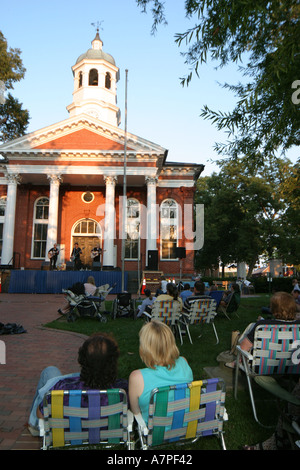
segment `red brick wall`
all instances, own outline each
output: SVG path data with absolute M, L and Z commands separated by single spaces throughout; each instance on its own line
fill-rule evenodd
M 88 204 L 84 203 L 81 198 L 82 194 L 86 191 L 86 187 L 68 187 L 63 184 L 60 188 L 59 202 L 58 235 L 57 244 L 65 244 L 65 259 L 68 260 L 70 255 L 72 226 L 81 219 L 88 218 L 104 223 L 103 216 L 97 215 L 97 210 L 100 205 L 105 203 L 105 188 L 88 188 L 95 196 L 95 200 Z M 31 260 L 31 253 L 33 222 L 34 203 L 38 197 L 49 197 L 49 188 L 45 186 L 21 185 L 17 189 L 16 224 L 14 247 L 14 251 L 20 254 L 20 265 L 27 269 L 40 269 L 43 260 Z M 157 203 L 160 204 L 165 198 L 173 198 L 182 208 L 182 214 L 184 214 L 184 203 L 193 204 L 193 189 L 177 188 L 171 189 L 157 188 Z M 119 196 L 123 195 L 122 188 L 116 186 L 116 206 L 117 230 L 115 243 L 117 247 L 118 257 L 118 267 L 122 267 L 121 256 L 122 241 L 118 231 L 119 207 Z M 127 197 L 133 197 L 146 207 L 147 200 L 147 192 L 146 185 L 142 188 L 128 188 Z M 168 273 L 180 275 L 180 261 L 159 261 L 159 270 Z M 194 251 L 187 251 L 186 258 L 182 260 L 182 272 L 187 273 L 194 273 Z M 146 253 L 146 239 L 141 239 L 141 272 L 147 264 Z M 132 271 L 137 270 L 137 261 L 125 261 L 125 270 Z M 183 231 L 179 246 L 186 246 L 186 241 Z M 6 194 L 6 186 L 0 186 L 0 195 Z M 158 239 L 157 246 L 160 255 L 160 244 Z

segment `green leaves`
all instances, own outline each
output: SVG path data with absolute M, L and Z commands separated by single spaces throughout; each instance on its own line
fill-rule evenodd
M 0 101 L 0 141 L 4 142 L 11 139 L 24 135 L 28 126 L 29 120 L 29 114 L 27 110 L 23 110 L 21 103 L 9 93 L 7 98 Z M 8 49 L 7 41 L 0 30 L 0 81 L 2 81 L 7 89 L 12 89 L 14 82 L 20 81 L 25 76 L 25 70 L 20 56 L 21 52 L 19 49 Z
M 246 155 L 250 164 L 261 164 L 267 160 L 272 160 L 275 153 L 284 153 L 293 146 L 300 146 L 300 105 L 292 97 L 294 93 L 290 86 L 300 78 L 300 5 L 298 0 L 274 0 L 267 2 L 263 0 L 185 0 L 186 16 L 195 24 L 185 32 L 175 34 L 175 41 L 181 49 L 186 48 L 182 53 L 189 70 L 187 76 L 180 79 L 182 85 L 188 86 L 195 75 L 201 79 L 201 72 L 205 73 L 204 65 L 209 61 L 215 62 L 218 68 L 234 63 L 240 64 L 243 60 L 246 66 L 240 68 L 241 74 L 249 79 L 246 83 L 235 85 L 224 85 L 234 93 L 237 101 L 233 110 L 212 111 L 206 104 L 202 110 L 200 116 L 211 121 L 219 130 L 227 130 L 230 141 L 216 144 L 215 148 L 219 154 L 229 158 L 242 158 Z M 164 2 L 156 0 L 136 0 L 139 5 L 154 4 L 152 11 L 155 25 L 165 20 L 163 6 Z

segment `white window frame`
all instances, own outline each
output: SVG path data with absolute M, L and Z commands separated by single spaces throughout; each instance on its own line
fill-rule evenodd
M 171 248 L 169 246 L 168 257 L 163 257 L 165 250 L 163 245 L 168 240 L 172 240 L 169 238 L 163 238 L 166 227 L 169 227 L 169 236 L 171 236 L 171 227 L 175 227 L 175 233 L 176 237 L 173 241 L 169 241 L 170 244 L 171 242 L 176 249 L 178 243 L 179 223 L 178 225 L 179 217 L 179 209 L 178 204 L 173 198 L 169 198 L 162 201 L 160 208 L 160 261 L 174 261 L 179 259 L 175 255 L 171 257 Z M 175 210 L 175 217 L 170 217 L 171 210 Z M 168 217 L 165 217 L 165 213 L 169 215 Z
M 32 237 L 31 258 L 36 260 L 45 259 L 47 242 L 47 235 L 45 240 L 39 240 L 38 242 L 43 243 L 45 248 L 45 253 L 40 256 L 34 256 L 35 250 L 35 243 L 38 243 L 35 239 L 35 226 L 38 225 L 45 225 L 46 227 L 46 232 L 47 234 L 48 224 L 48 218 L 41 218 L 37 218 L 37 214 L 36 212 L 39 201 L 43 200 L 48 201 L 48 216 L 49 218 L 49 197 L 43 196 L 38 198 L 37 198 L 34 204 L 33 220 Z M 46 208 L 46 203 L 45 206 Z
M 141 213 L 141 209 L 140 202 L 135 198 L 127 198 L 126 220 L 125 231 L 126 236 L 125 245 L 125 257 L 124 257 L 126 261 L 138 261 L 140 254 L 140 235 Z M 133 249 L 133 245 L 136 245 L 137 253 L 137 257 L 133 257 L 132 254 Z M 129 243 L 129 253 L 130 257 L 126 256 L 126 250 L 128 254 L 127 245 Z M 133 217 L 134 211 L 139 215 Z M 131 201 L 135 203 L 131 205 L 129 204 Z
M 3 237 L 3 233 L 5 218 L 5 212 L 7 201 L 7 196 L 1 196 L 0 199 L 0 207 L 3 208 L 4 208 L 4 214 L 1 214 L 0 212 L 0 224 L 2 227 L 2 236 L 0 239 L 0 259 L 2 254 Z

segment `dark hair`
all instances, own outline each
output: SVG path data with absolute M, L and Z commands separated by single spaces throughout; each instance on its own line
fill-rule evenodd
M 151 293 L 150 289 L 145 289 L 144 293 L 146 297 L 150 297 L 151 295 Z
M 190 288 L 190 284 L 189 283 L 185 283 L 184 286 L 184 290 L 189 290 Z
M 201 281 L 196 281 L 194 284 L 194 289 L 201 294 L 204 294 L 205 290 L 205 284 Z
M 78 356 L 78 361 L 81 367 L 80 377 L 84 384 L 90 388 L 101 389 L 107 389 L 112 387 L 117 377 L 117 370 L 119 354 L 120 354 L 118 345 L 114 338 L 104 333 L 95 333 L 88 338 L 79 349 Z
M 178 296 L 178 291 L 176 285 L 172 283 L 168 283 L 166 287 L 168 294 L 174 298 L 174 300 L 177 300 Z
M 240 289 L 239 284 L 235 283 L 234 282 L 231 286 L 236 293 L 240 293 Z

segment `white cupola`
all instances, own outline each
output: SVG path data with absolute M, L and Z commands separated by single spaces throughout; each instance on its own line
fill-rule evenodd
M 99 35 L 99 31 L 97 28 L 97 33 L 92 43 L 92 47 L 79 56 L 75 64 L 72 68 L 74 79 L 73 103 L 66 107 L 71 117 L 84 113 L 88 114 L 114 126 L 120 126 L 120 111 L 117 105 L 117 82 L 119 79 L 119 70 L 115 63 L 114 59 L 111 55 L 104 52 L 102 48 L 103 43 Z

